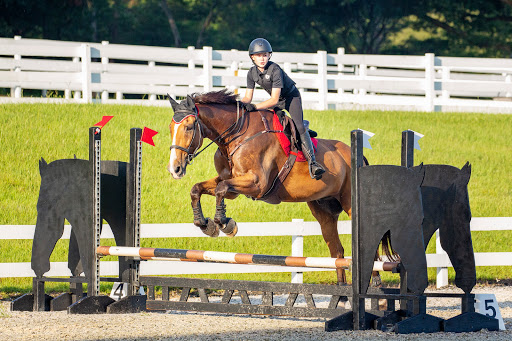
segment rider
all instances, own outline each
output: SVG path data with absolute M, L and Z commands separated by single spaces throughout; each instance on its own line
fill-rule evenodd
M 302 143 L 302 150 L 308 162 L 310 175 L 312 179 L 319 180 L 325 171 L 323 167 L 315 160 L 314 149 L 308 130 L 304 128 L 302 104 L 300 93 L 295 86 L 295 82 L 279 67 L 279 65 L 270 61 L 272 50 L 270 43 L 266 39 L 258 38 L 252 41 L 249 46 L 249 55 L 255 65 L 248 71 L 247 78 L 247 89 L 244 97 L 241 101 L 244 108 L 248 111 L 252 111 L 273 108 L 285 109 L 289 112 L 294 123 L 300 135 Z M 251 103 L 256 82 L 272 97 L 264 102 L 256 104 Z

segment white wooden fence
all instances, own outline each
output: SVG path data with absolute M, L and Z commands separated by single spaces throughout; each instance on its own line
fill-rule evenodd
M 292 282 L 302 283 L 302 272 L 311 271 L 326 271 L 326 269 L 314 268 L 298 268 L 258 265 L 249 265 L 214 263 L 159 261 L 149 261 L 141 263 L 141 275 L 148 275 L 213 274 L 224 273 L 257 273 L 280 272 L 292 272 Z M 303 256 L 303 236 L 321 236 L 320 225 L 316 222 L 305 222 L 301 220 L 295 220 L 291 222 L 249 223 L 239 223 L 239 231 L 236 237 L 253 236 L 292 236 L 292 256 Z M 167 238 L 206 237 L 199 229 L 192 224 L 142 224 L 141 233 L 141 238 Z M 436 254 L 427 254 L 427 266 L 437 268 L 437 287 L 448 286 L 448 267 L 452 266 L 448 256 L 441 247 L 439 241 L 439 233 L 436 233 Z M 471 222 L 471 231 L 495 231 L 512 230 L 512 217 L 495 217 L 493 218 L 473 218 Z M 476 266 L 512 266 L 512 252 L 487 252 L 483 253 L 475 253 Z M 33 239 L 35 225 L 0 225 L 0 239 Z M 0 278 L 13 277 L 34 277 L 34 273 L 31 268 L 30 263 L 0 263 Z M 71 276 L 66 262 L 53 262 L 47 276 Z M 101 261 L 101 276 L 118 276 L 118 264 L 114 261 Z M 351 221 L 338 221 L 338 234 L 351 234 Z M 101 238 L 114 238 L 109 227 L 105 224 Z M 62 239 L 69 239 L 70 233 L 70 225 L 65 227 Z M 170 249 L 174 245 L 168 245 Z M 254 254 L 258 250 L 252 250 Z
M 172 48 L 90 43 L 27 39 L 17 38 L 0 38 L 0 88 L 10 89 L 11 96 L 0 97 L 0 103 L 13 102 L 92 102 L 149 105 L 169 105 L 163 98 L 166 93 L 180 97 L 192 93 L 227 88 L 243 94 L 247 71 L 252 66 L 246 51 L 223 51 L 205 47 L 201 49 Z M 311 53 L 273 53 L 272 60 L 280 64 L 296 83 L 302 95 L 305 108 L 321 110 L 330 109 L 395 109 L 429 111 L 463 111 L 512 113 L 512 59 L 439 57 L 429 53 L 422 56 L 373 55 L 346 54 L 340 47 L 335 55 L 322 51 Z M 31 98 L 23 93 L 24 90 L 35 90 L 42 95 Z M 267 99 L 263 90 L 256 90 L 255 101 Z

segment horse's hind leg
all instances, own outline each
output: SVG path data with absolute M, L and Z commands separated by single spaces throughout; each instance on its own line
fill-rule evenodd
M 344 258 L 344 249 L 342 246 L 338 233 L 337 226 L 337 221 L 342 208 L 336 199 L 332 198 L 332 199 L 317 201 L 312 201 L 307 203 L 314 217 L 317 219 L 321 226 L 322 235 L 329 249 L 331 257 L 336 258 Z M 346 280 L 345 269 L 337 269 L 337 274 L 338 284 L 345 284 Z

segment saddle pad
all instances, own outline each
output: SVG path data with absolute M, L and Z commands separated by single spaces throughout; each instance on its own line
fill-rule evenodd
M 278 139 L 284 152 L 288 157 L 291 151 L 291 144 L 289 140 L 285 134 L 283 133 L 276 133 Z M 279 120 L 278 114 L 274 114 L 273 117 L 273 129 L 279 131 L 283 131 L 283 127 Z M 298 151 L 297 155 L 296 162 L 304 162 L 307 160 L 306 159 L 302 151 Z M 312 138 L 312 141 L 316 151 L 317 144 L 318 142 L 316 138 Z

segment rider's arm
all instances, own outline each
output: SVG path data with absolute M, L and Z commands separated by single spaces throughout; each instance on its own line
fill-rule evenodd
M 244 96 L 241 100 L 241 102 L 246 103 L 251 103 L 253 97 L 254 89 L 251 89 L 247 88 Z
M 279 100 L 280 94 L 282 89 L 280 88 L 272 88 L 271 94 L 271 98 L 263 102 L 256 104 L 256 109 L 261 109 L 274 108 L 277 104 Z

